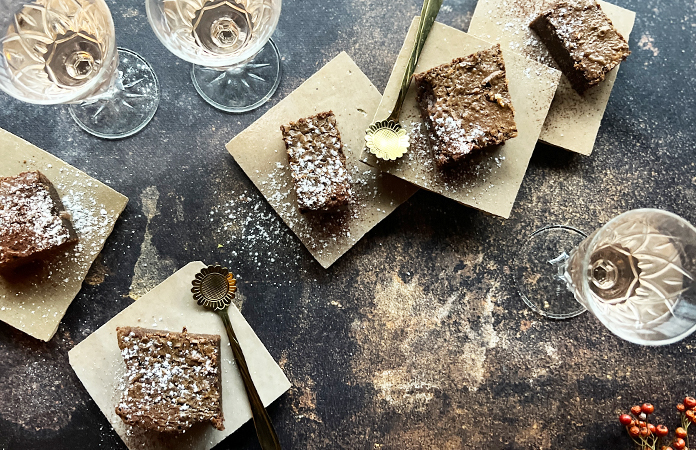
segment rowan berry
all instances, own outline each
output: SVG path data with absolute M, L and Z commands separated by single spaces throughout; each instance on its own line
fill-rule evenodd
M 621 414 L 619 418 L 620 423 L 625 426 L 628 426 L 632 424 L 633 420 L 628 414 Z

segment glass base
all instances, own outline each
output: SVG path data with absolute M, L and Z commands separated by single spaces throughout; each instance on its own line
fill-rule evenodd
M 227 112 L 238 113 L 247 112 L 257 108 L 267 102 L 275 92 L 280 82 L 280 54 L 274 42 L 270 39 L 259 53 L 246 63 L 226 70 L 219 70 L 197 65 L 193 65 L 191 76 L 196 89 L 203 99 L 216 108 Z
M 118 69 L 118 77 L 113 87 L 105 93 L 78 104 L 69 105 L 69 110 L 72 117 L 82 129 L 95 136 L 106 139 L 118 139 L 130 136 L 140 131 L 150 122 L 156 111 L 159 103 L 160 91 L 157 78 L 151 66 L 139 55 L 129 50 L 118 48 L 118 55 L 119 60 Z
M 571 227 L 563 226 L 548 226 L 533 233 L 520 249 L 513 269 L 513 273 L 519 293 L 526 304 L 534 311 L 546 317 L 553 319 L 566 319 L 575 317 L 586 311 L 585 307 L 576 300 L 563 275 L 565 270 L 566 263 L 572 251 L 588 236 L 584 232 Z

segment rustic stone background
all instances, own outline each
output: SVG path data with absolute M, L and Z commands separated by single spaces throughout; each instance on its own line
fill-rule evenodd
M 657 405 L 657 414 L 673 427 L 677 419 L 672 405 L 687 393 L 695 394 L 696 336 L 664 348 L 643 348 L 618 340 L 588 314 L 569 321 L 547 321 L 528 311 L 515 292 L 509 270 L 517 247 L 530 232 L 548 223 L 562 223 L 591 231 L 621 212 L 643 206 L 670 209 L 696 224 L 696 6 L 692 0 L 616 0 L 618 4 L 639 12 L 631 43 L 633 54 L 623 65 L 592 157 L 584 157 L 539 145 L 510 220 L 496 219 L 424 191 L 415 195 L 329 270 L 323 270 L 280 221 L 226 151 L 223 145 L 344 49 L 382 91 L 412 17 L 420 12 L 421 0 L 287 0 L 274 38 L 284 58 L 281 87 L 268 105 L 247 115 L 225 115 L 200 100 L 189 80 L 189 66 L 169 53 L 153 36 L 141 0 L 110 0 L 119 43 L 149 59 L 161 80 L 162 100 L 153 122 L 137 136 L 117 142 L 99 141 L 76 128 L 64 108 L 27 105 L 0 94 L 0 126 L 60 157 L 130 197 L 130 203 L 54 339 L 44 344 L 0 323 L 0 449 L 120 449 L 124 447 L 68 365 L 67 351 L 174 271 L 194 259 L 227 264 L 240 274 L 241 310 L 295 386 L 269 409 L 285 449 L 630 449 L 616 418 L 618 412 L 646 399 Z M 465 31 L 475 6 L 475 0 L 445 0 L 438 20 Z M 252 425 L 247 425 L 218 447 L 257 449 Z M 276 237 L 271 242 L 258 233 L 256 224 Z

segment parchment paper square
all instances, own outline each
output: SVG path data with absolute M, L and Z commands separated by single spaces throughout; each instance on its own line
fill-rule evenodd
M 400 121 L 411 137 L 411 146 L 408 153 L 397 161 L 385 162 L 364 150 L 361 159 L 371 165 L 423 188 L 443 195 L 461 203 L 505 218 L 509 217 L 560 77 L 560 72 L 530 60 L 503 47 L 503 53 L 519 137 L 507 141 L 504 145 L 494 146 L 482 150 L 468 161 L 457 165 L 455 170 L 440 170 L 435 165 L 432 152 L 422 131 L 424 127 L 416 99 L 416 89 L 412 82 L 401 112 Z M 455 29 L 436 22 L 423 48 L 415 74 L 494 45 Z M 382 120 L 390 114 L 398 94 L 399 86 L 414 42 L 419 19 L 415 17 L 396 62 L 382 100 L 374 116 L 375 120 Z
M 416 187 L 358 161 L 363 146 L 365 132 L 382 96 L 346 53 L 342 52 L 263 116 L 227 144 L 227 149 L 274 209 L 323 267 L 328 268 L 374 227 L 417 191 Z M 346 155 L 346 162 L 351 174 L 356 203 L 344 211 L 336 213 L 299 213 L 295 191 L 289 169 L 287 155 L 279 126 L 328 110 L 334 111 Z
M 174 274 L 97 330 L 69 352 L 69 362 L 87 390 L 128 448 L 153 450 L 166 449 L 208 450 L 234 432 L 252 417 L 243 382 L 234 362 L 234 358 L 221 318 L 215 313 L 197 305 L 191 294 L 191 282 L 199 271 L 206 266 L 201 262 L 192 262 Z M 224 431 L 218 431 L 208 424 L 198 424 L 183 434 L 177 435 L 147 431 L 126 425 L 115 412 L 121 393 L 118 388 L 120 379 L 125 372 L 125 367 L 116 338 L 116 329 L 120 326 L 136 326 L 154 329 L 180 332 L 184 326 L 191 333 L 217 334 L 221 336 L 221 348 Z M 231 305 L 228 311 L 235 333 L 242 348 L 253 380 L 262 401 L 266 407 L 290 388 L 290 382 L 236 307 Z
M 540 136 L 540 141 L 585 155 L 592 153 L 601 122 L 612 91 L 619 67 L 609 73 L 601 84 L 588 90 L 583 97 L 578 94 L 563 74 L 555 97 Z M 555 2 L 555 0 L 479 0 L 469 28 L 469 33 L 491 42 L 499 43 L 504 47 L 551 67 L 558 68 L 545 46 L 528 26 L 537 16 Z M 600 5 L 620 33 L 628 40 L 634 24 L 636 13 L 599 0 Z
M 0 273 L 0 320 L 36 338 L 47 341 L 53 337 L 67 309 L 79 291 L 90 267 L 103 247 L 128 199 L 107 186 L 37 147 L 0 128 L 0 177 L 13 176 L 25 171 L 39 170 L 49 178 L 56 188 L 67 210 L 72 215 L 74 227 L 80 239 L 79 243 L 49 261 L 33 263 L 10 272 Z

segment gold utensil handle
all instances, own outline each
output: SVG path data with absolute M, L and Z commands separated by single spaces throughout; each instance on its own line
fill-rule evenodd
M 400 89 L 395 106 L 387 120 L 398 121 L 399 116 L 416 66 L 424 45 L 440 9 L 442 4 L 443 0 L 425 0 L 422 8 L 419 25 L 416 36 L 414 47 L 410 56 L 404 76 L 402 80 Z
M 236 362 L 243 380 L 246 392 L 250 403 L 254 424 L 259 441 L 263 450 L 280 450 L 281 448 L 278 438 L 268 414 L 261 400 L 252 380 L 248 367 L 241 348 L 235 334 L 226 308 L 218 312 L 224 323 L 225 327 Z

